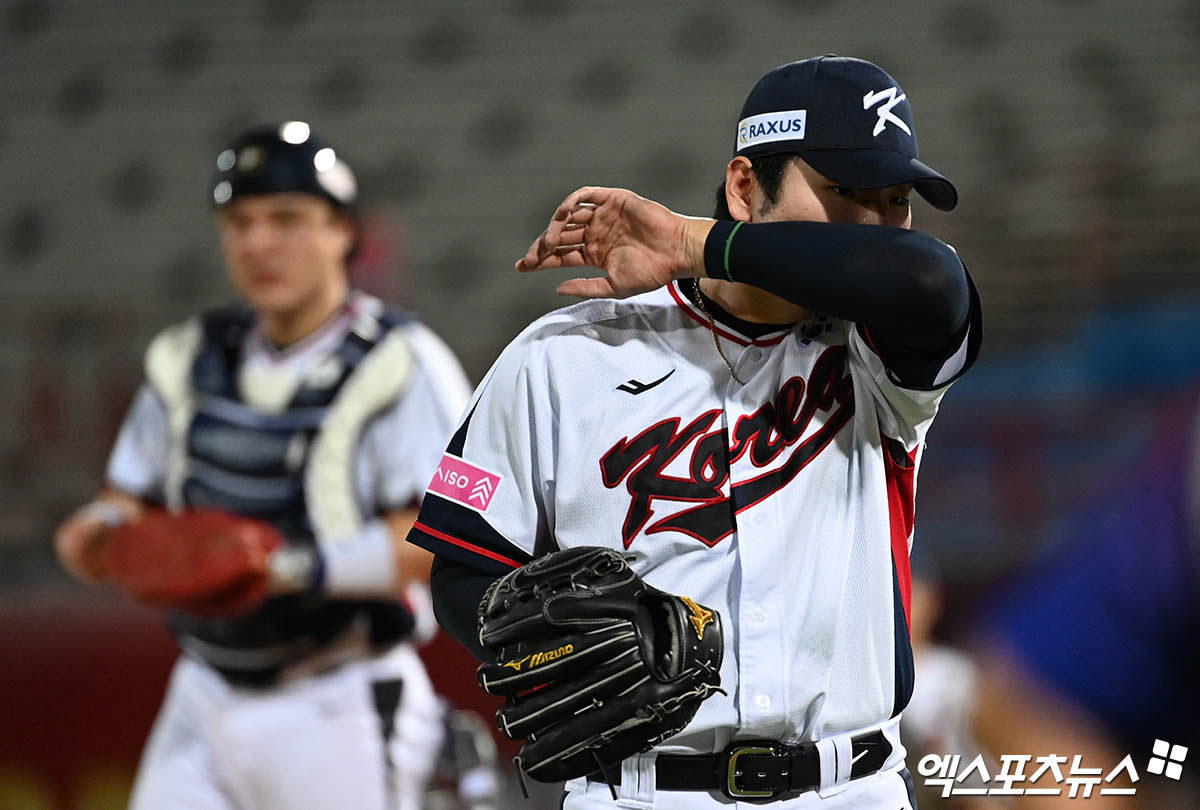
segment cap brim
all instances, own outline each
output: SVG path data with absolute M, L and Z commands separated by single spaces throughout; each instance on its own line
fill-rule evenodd
M 916 158 L 896 151 L 873 149 L 824 149 L 804 151 L 799 154 L 812 168 L 832 180 L 852 188 L 881 188 L 912 183 L 915 190 L 933 207 L 943 211 L 953 210 L 959 198 L 956 189 L 949 180 Z

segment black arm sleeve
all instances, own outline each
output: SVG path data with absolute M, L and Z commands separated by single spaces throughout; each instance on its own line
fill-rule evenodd
M 439 555 L 434 558 L 430 580 L 430 586 L 436 619 L 449 635 L 460 643 L 480 661 L 494 658 L 478 642 L 477 609 L 486 589 L 498 576 L 463 564 Z
M 896 227 L 808 222 L 740 223 L 719 220 L 709 232 L 705 247 L 705 271 L 710 277 L 750 284 L 806 308 L 866 326 L 876 350 L 887 360 L 889 355 L 943 360 L 960 346 L 971 317 L 973 292 L 964 266 L 954 249 L 930 236 Z

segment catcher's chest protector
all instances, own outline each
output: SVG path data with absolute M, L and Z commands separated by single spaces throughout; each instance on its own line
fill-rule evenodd
M 310 461 L 310 450 L 331 406 L 349 376 L 392 324 L 381 324 L 369 338 L 353 330 L 347 333 L 341 344 L 318 366 L 323 373 L 309 375 L 297 388 L 283 412 L 269 413 L 246 404 L 239 391 L 237 371 L 242 345 L 252 321 L 249 312 L 224 310 L 206 314 L 204 321 L 204 340 L 192 365 L 191 382 L 195 397 L 195 409 L 184 439 L 187 468 L 181 482 L 181 501 L 190 506 L 214 506 L 270 521 L 291 537 L 309 535 L 312 529 L 305 501 L 305 478 Z
M 366 304 L 340 342 L 312 367 L 277 411 L 247 403 L 239 379 L 239 368 L 254 314 L 244 307 L 206 312 L 189 340 L 180 340 L 174 353 L 159 352 L 148 360 L 148 378 L 166 405 L 172 426 L 172 458 L 166 489 L 168 504 L 174 507 L 214 507 L 270 522 L 294 543 L 312 543 L 315 536 L 336 537 L 352 534 L 364 519 L 355 493 L 353 460 L 357 440 L 368 419 L 402 393 L 410 376 L 411 362 L 395 327 L 405 322 L 402 314 L 388 311 L 375 299 L 364 296 Z M 203 619 L 184 614 L 173 614 L 172 625 L 185 649 L 220 669 L 254 671 L 273 668 L 298 658 L 341 631 L 364 610 L 387 622 L 389 636 L 404 635 L 412 629 L 412 616 L 392 603 L 335 602 L 305 594 L 270 599 L 261 609 L 236 620 Z M 390 374 L 380 375 L 370 363 L 379 363 L 381 351 Z

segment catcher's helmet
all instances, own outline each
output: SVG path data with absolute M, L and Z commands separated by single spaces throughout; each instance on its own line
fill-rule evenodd
M 210 186 L 210 201 L 219 210 L 240 196 L 284 192 L 298 192 L 316 195 L 328 200 L 337 208 L 353 212 L 357 201 L 357 183 L 353 172 L 334 150 L 315 136 L 308 124 L 300 121 L 288 121 L 277 125 L 254 128 L 239 135 L 217 157 L 217 169 Z

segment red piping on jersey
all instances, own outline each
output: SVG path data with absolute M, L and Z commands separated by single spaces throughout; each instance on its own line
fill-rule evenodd
M 908 543 L 913 531 L 915 515 L 915 499 L 914 494 L 916 458 L 920 445 L 907 454 L 909 465 L 903 466 L 895 461 L 886 447 L 883 449 L 892 551 L 907 624 L 911 634 L 911 601 L 912 581 Z
M 714 322 L 711 327 L 717 334 L 739 345 L 744 346 L 754 345 L 759 346 L 771 346 L 782 342 L 787 335 L 787 330 L 776 337 L 767 340 L 761 339 L 748 340 L 736 334 L 723 329 Z M 678 281 L 668 285 L 668 289 L 676 302 L 686 314 L 703 326 L 710 327 L 710 322 L 693 309 L 694 305 L 683 296 L 677 289 Z
M 416 520 L 413 527 L 437 539 L 447 542 L 477 554 L 484 556 L 515 568 L 521 567 L 521 563 L 479 546 L 457 538 L 428 526 Z
M 882 359 L 882 355 L 877 346 L 866 325 L 860 325 L 862 333 L 866 340 L 866 341 L 872 352 Z

